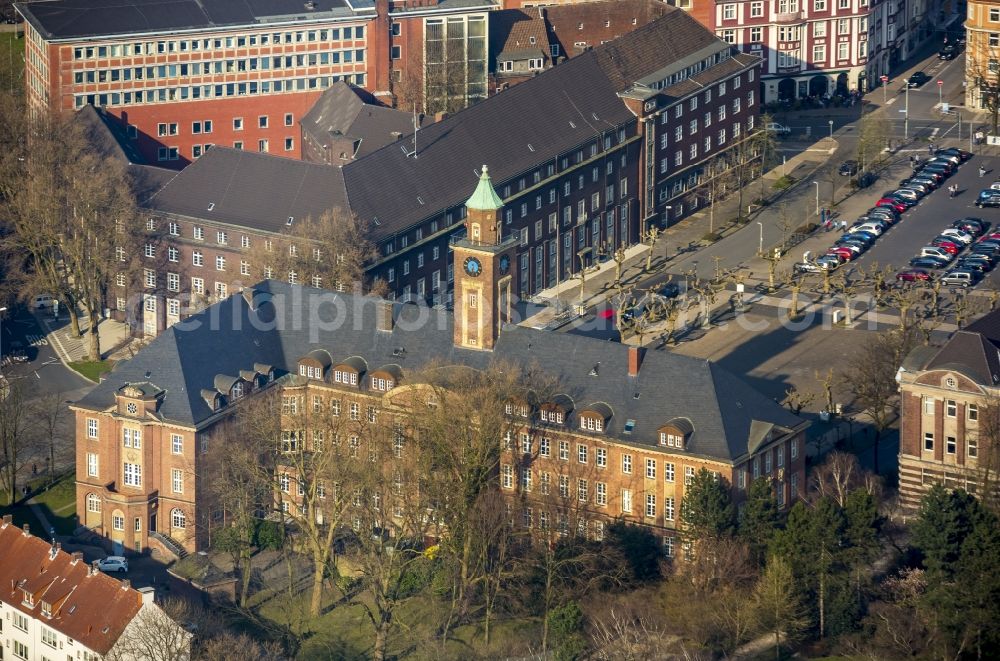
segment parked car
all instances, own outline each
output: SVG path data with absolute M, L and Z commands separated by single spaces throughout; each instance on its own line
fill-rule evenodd
M 790 128 L 781 124 L 774 122 L 766 123 L 765 130 L 772 133 L 783 136 L 789 135 L 791 132 Z
M 889 193 L 888 195 L 897 197 L 917 203 L 926 193 L 920 190 L 907 187 L 903 187 Z
M 855 160 L 847 160 L 840 165 L 838 172 L 840 176 L 853 176 L 859 171 L 859 163 Z
M 901 189 L 912 190 L 917 192 L 922 196 L 926 195 L 932 191 L 935 188 L 925 181 L 919 181 L 915 178 L 911 179 L 906 179 L 900 182 Z
M 975 202 L 975 205 L 980 208 L 989 207 L 1000 207 L 1000 191 L 997 191 L 988 189 L 980 192 Z
M 856 258 L 858 253 L 856 253 L 848 248 L 843 246 L 834 246 L 829 249 L 826 254 L 829 255 L 834 255 L 838 257 L 844 262 L 851 261 Z
M 961 164 L 962 160 L 960 156 L 953 154 L 940 152 L 936 152 L 935 156 L 930 162 L 944 161 L 948 162 L 957 167 L 957 166 Z
M 866 222 L 859 225 L 852 226 L 850 229 L 851 232 L 861 231 L 868 232 L 877 236 L 881 236 L 884 231 L 883 227 L 879 224 L 874 222 Z
M 932 166 L 941 165 L 953 172 L 957 169 L 961 161 L 958 157 L 944 155 L 946 156 L 935 156 L 926 162 L 926 166 Z
M 890 224 L 897 222 L 900 219 L 901 215 L 895 208 L 887 206 L 874 206 L 866 212 L 866 215 L 871 216 L 876 216 L 885 217 Z
M 949 263 L 953 260 L 953 255 L 942 247 L 930 245 L 921 248 L 919 256 L 924 257 L 928 256 L 937 257 L 945 260 Z
M 883 198 L 886 199 L 894 200 L 900 203 L 907 209 L 911 207 L 916 205 L 918 201 L 915 199 L 904 197 L 899 195 L 894 191 L 889 194 L 883 195 Z
M 53 308 L 56 304 L 56 299 L 50 295 L 46 294 L 41 294 L 35 296 L 32 302 L 32 308 L 36 310 Z
M 974 262 L 982 264 L 986 271 L 992 270 L 996 262 L 996 258 L 988 254 L 971 252 L 961 258 L 961 262 Z
M 970 248 L 970 254 L 984 254 L 994 258 L 1000 257 L 1000 245 L 993 243 L 987 243 L 983 244 L 977 243 Z
M 111 556 L 97 561 L 97 568 L 106 572 L 113 572 L 126 573 L 128 570 L 128 562 L 126 558 L 122 556 Z
M 839 242 L 830 248 L 829 252 L 839 251 L 842 249 L 850 251 L 852 258 L 856 257 L 864 251 L 864 247 L 854 242 Z
M 840 266 L 843 261 L 838 255 L 828 255 L 830 254 L 819 257 L 815 260 L 815 264 L 822 270 L 827 271 L 831 271 Z
M 989 269 L 989 265 L 984 262 L 978 260 L 965 258 L 961 258 L 955 264 L 956 268 L 975 272 L 981 276 Z
M 924 281 L 929 281 L 932 276 L 930 272 L 922 268 L 912 268 L 908 269 L 903 269 L 896 274 L 897 281 L 905 282 Z
M 862 231 L 850 232 L 843 234 L 838 241 L 855 241 L 863 244 L 866 246 L 870 246 L 875 240 L 875 235 Z
M 927 82 L 931 77 L 922 71 L 917 71 L 909 77 L 907 84 L 909 88 L 918 88 Z
M 972 154 L 971 152 L 957 148 L 952 147 L 952 148 L 939 149 L 937 152 L 938 155 L 944 154 L 945 155 L 954 155 L 959 157 L 963 162 L 971 158 Z
M 907 209 L 907 205 L 900 200 L 893 198 L 883 197 L 876 202 L 876 206 L 885 206 L 891 208 L 900 213 L 904 212 Z
M 793 270 L 798 273 L 809 273 L 818 272 L 824 270 L 817 262 L 798 262 L 793 265 Z
M 952 44 L 947 44 L 939 50 L 938 57 L 942 60 L 949 60 L 953 59 L 957 56 L 958 50 L 956 46 Z
M 984 234 L 979 238 L 977 242 L 979 243 L 991 241 L 996 241 L 1000 240 L 1000 232 L 995 231 L 991 231 Z
M 923 178 L 931 178 L 938 187 L 946 177 L 943 171 L 920 169 L 917 173 Z
M 982 220 L 977 218 L 966 217 L 952 222 L 952 227 L 961 229 L 971 234 L 978 236 L 982 235 L 986 230 L 989 225 Z
M 994 190 L 1000 190 L 1000 181 L 992 183 L 989 187 L 989 189 Z
M 956 269 L 946 273 L 940 278 L 940 282 L 944 285 L 955 286 L 968 287 L 977 283 L 981 276 L 977 272 L 963 269 Z
M 945 237 L 936 237 L 931 243 L 931 245 L 944 249 L 951 255 L 957 255 L 962 249 L 961 245 Z
M 915 257 L 909 261 L 910 267 L 924 269 L 941 269 L 947 266 L 949 260 L 942 258 L 928 255 L 928 256 Z
M 962 230 L 954 228 L 947 228 L 941 231 L 940 236 L 954 238 L 963 245 L 968 245 L 973 242 L 974 238 L 972 235 Z
M 950 177 L 955 171 L 954 167 L 948 164 L 938 162 L 936 163 L 929 164 L 921 168 L 920 173 L 923 174 L 930 174 L 944 178 Z
M 666 283 L 659 289 L 658 294 L 666 298 L 676 298 L 680 293 L 680 288 L 678 284 L 673 282 Z
M 865 171 L 859 173 L 855 180 L 857 184 L 858 188 L 864 189 L 872 185 L 877 179 L 877 175 L 869 171 Z
M 930 176 L 925 176 L 918 173 L 909 179 L 906 185 L 910 186 L 914 184 L 922 184 L 928 187 L 929 190 L 932 191 L 938 188 L 940 184 L 939 180 L 937 178 Z

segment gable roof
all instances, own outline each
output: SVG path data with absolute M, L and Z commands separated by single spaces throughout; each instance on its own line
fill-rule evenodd
M 319 348 L 328 351 L 334 364 L 343 364 L 356 357 L 369 366 L 397 364 L 404 373 L 415 374 L 426 364 L 464 365 L 482 371 L 494 361 L 538 366 L 559 382 L 562 393 L 579 404 L 578 410 L 592 409 L 599 402 L 612 413 L 603 433 L 630 444 L 655 446 L 658 442 L 657 430 L 673 418 L 688 418 L 693 430 L 686 446 L 689 454 L 729 462 L 749 454 L 759 421 L 790 430 L 806 423 L 714 363 L 665 352 L 647 352 L 638 376 L 628 375 L 628 347 L 583 336 L 509 326 L 502 331 L 493 353 L 459 348 L 453 344 L 453 313 L 409 304 L 396 304 L 395 324 L 391 333 L 375 330 L 379 299 L 332 292 L 267 280 L 253 288 L 270 296 L 253 310 L 244 296 L 235 295 L 164 331 L 132 359 L 118 364 L 108 377 L 75 405 L 99 411 L 113 405 L 115 392 L 125 383 L 151 379 L 166 392 L 158 412 L 165 420 L 198 426 L 216 414 L 200 394 L 204 388 L 215 392 L 217 374 L 237 374 L 259 361 L 277 366 L 281 373 L 297 373 L 297 359 Z M 635 422 L 631 430 L 624 429 L 628 418 Z
M 586 42 L 589 49 L 623 36 L 632 31 L 674 11 L 674 7 L 660 0 L 599 0 L 589 2 L 547 5 L 540 8 L 550 30 L 549 43 L 560 43 L 562 52 L 570 57 L 581 51 L 574 46 L 578 42 Z
M 513 54 L 533 50 L 539 52 L 545 60 L 545 64 L 549 64 L 549 42 L 547 25 L 539 10 L 535 8 L 532 13 L 519 9 L 505 9 L 490 13 L 489 20 L 490 56 L 495 59 L 504 53 L 510 59 L 516 59 Z
M 966 375 L 981 385 L 994 386 L 1000 385 L 1000 346 L 983 333 L 975 332 L 972 326 L 956 331 L 946 343 L 926 365 L 926 370 L 939 369 L 953 370 Z
M 222 147 L 213 147 L 172 179 L 145 202 L 147 209 L 236 225 L 272 232 L 281 232 L 285 227 L 289 217 L 299 220 L 308 217 L 317 218 L 333 207 L 349 208 L 340 168 Z
M 359 158 L 397 140 L 400 136 L 412 133 L 414 128 L 414 115 L 380 105 L 367 92 L 342 81 L 338 81 L 322 93 L 310 110 L 301 120 L 302 129 L 317 143 L 327 148 L 339 142 L 349 146 L 348 158 Z M 422 115 L 417 117 L 418 125 L 426 124 L 426 119 Z
M 5 521 L 0 527 L 0 600 L 9 606 L 30 616 L 103 656 L 111 649 L 142 605 L 142 595 L 124 583 L 92 568 L 81 559 L 76 559 L 70 554 L 53 548 L 49 543 Z M 34 605 L 29 607 L 23 603 L 23 590 L 33 595 Z M 52 618 L 41 615 L 41 602 L 51 605 Z

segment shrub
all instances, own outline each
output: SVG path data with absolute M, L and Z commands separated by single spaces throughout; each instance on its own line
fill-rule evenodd
M 788 188 L 796 182 L 795 178 L 789 175 L 783 175 L 777 179 L 773 185 L 773 188 L 777 190 L 783 190 Z
M 720 234 L 713 232 L 708 232 L 701 237 L 701 240 L 705 242 L 713 243 L 717 241 L 721 238 Z
M 800 234 L 809 234 L 813 232 L 818 229 L 819 225 L 814 222 L 808 222 L 796 228 L 795 233 Z

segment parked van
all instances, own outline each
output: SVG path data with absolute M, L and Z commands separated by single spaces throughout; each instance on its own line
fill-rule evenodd
M 47 294 L 42 294 L 34 296 L 32 308 L 36 310 L 53 308 L 56 303 L 56 299 Z
M 947 273 L 939 279 L 943 285 L 967 287 L 974 285 L 978 280 L 978 276 L 974 271 L 966 270 L 955 270 Z

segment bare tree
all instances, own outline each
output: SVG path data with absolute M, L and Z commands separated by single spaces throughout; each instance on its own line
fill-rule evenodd
M 881 494 L 881 481 L 878 476 L 862 468 L 855 455 L 839 452 L 833 452 L 826 457 L 825 461 L 811 473 L 811 492 L 814 501 L 829 498 L 841 508 L 845 507 L 850 493 L 860 489 L 879 498 Z
M 369 291 L 377 295 L 384 293 L 385 282 L 364 282 L 364 265 L 377 255 L 374 244 L 368 239 L 368 225 L 355 215 L 334 207 L 317 218 L 294 219 L 290 228 L 279 237 L 257 241 L 250 249 L 249 258 L 252 277 L 274 278 L 307 285 L 330 288 L 340 291 L 355 290 Z
M 754 588 L 753 594 L 758 630 L 762 633 L 773 634 L 776 659 L 780 660 L 780 646 L 783 637 L 787 643 L 796 640 L 804 631 L 808 624 L 805 609 L 796 591 L 793 574 L 788 564 L 779 557 L 775 556 L 769 559 L 764 573 Z
M 229 632 L 224 632 L 202 643 L 196 658 L 200 661 L 282 661 L 287 658 L 283 653 L 279 644 L 272 642 L 263 642 L 245 633 L 236 634 Z
M 109 661 L 188 661 L 191 657 L 192 635 L 179 623 L 192 621 L 192 617 L 195 612 L 187 602 L 176 598 L 170 598 L 163 603 L 162 607 L 155 604 L 144 604 L 137 614 L 124 630 L 112 649 L 105 658 Z
M 35 447 L 36 436 L 30 432 L 34 427 L 34 416 L 31 411 L 26 390 L 20 381 L 16 380 L 5 384 L 0 384 L 3 390 L 0 394 L 0 452 L 0 483 L 8 496 L 8 505 L 13 505 L 17 498 L 17 479 L 19 471 L 31 461 Z
M 878 163 L 891 135 L 891 129 L 885 109 L 874 109 L 870 112 L 864 112 L 866 104 L 862 104 L 862 114 L 858 122 L 858 133 L 857 154 L 859 174 L 870 169 Z

